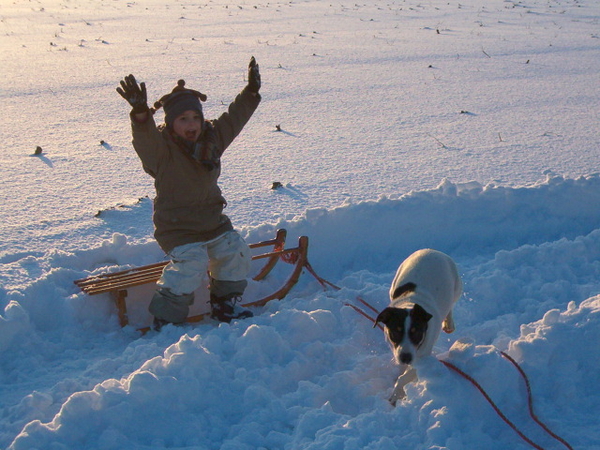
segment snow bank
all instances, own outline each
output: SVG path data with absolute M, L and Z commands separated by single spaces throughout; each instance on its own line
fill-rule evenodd
M 56 448 L 340 449 L 439 448 L 528 448 L 499 418 L 472 386 L 431 357 L 420 363 L 421 380 L 409 387 L 407 400 L 393 409 L 387 401 L 396 372 L 382 334 L 347 305 L 360 295 L 381 309 L 387 302 L 387 291 L 397 264 L 415 248 L 429 246 L 449 252 L 458 262 L 466 291 L 456 308 L 457 332 L 441 337 L 435 351 L 478 380 L 503 411 L 534 441 L 552 448 L 552 440 L 527 415 L 526 392 L 516 369 L 497 352 L 504 349 L 519 361 L 532 380 L 536 410 L 555 432 L 580 448 L 595 448 L 599 440 L 593 430 L 600 409 L 594 385 L 588 377 L 598 371 L 600 316 L 600 232 L 597 227 L 598 176 L 570 180 L 554 177 L 528 189 L 442 183 L 438 189 L 324 210 L 310 211 L 295 220 L 244 230 L 250 240 L 269 238 L 275 228 L 285 226 L 292 236 L 306 234 L 312 239 L 308 257 L 319 274 L 341 286 L 341 291 L 325 291 L 306 273 L 285 301 L 268 303 L 255 318 L 226 325 L 203 324 L 183 329 L 171 326 L 141 338 L 132 328 L 120 329 L 109 299 L 91 299 L 75 290 L 73 278 L 148 262 L 159 254 L 154 244 L 128 244 L 121 234 L 94 250 L 73 253 L 57 252 L 27 259 L 27 264 L 39 271 L 39 277 L 27 285 L 2 292 L 4 311 L 0 324 L 0 349 L 8 359 L 0 372 L 3 382 L 17 387 L 4 415 L 7 426 L 0 439 L 9 449 Z M 46 382 L 18 401 L 29 387 L 19 387 L 30 376 L 37 381 L 45 370 L 48 374 Z
M 394 271 L 399 261 L 417 249 L 432 247 L 461 258 L 476 257 L 487 258 L 502 249 L 510 250 L 526 244 L 536 244 L 585 235 L 596 229 L 598 212 L 600 205 L 600 176 L 592 175 L 572 180 L 548 173 L 544 181 L 529 187 L 511 188 L 491 184 L 484 186 L 476 182 L 456 184 L 444 179 L 436 189 L 409 193 L 398 198 L 384 197 L 378 200 L 345 205 L 332 210 L 318 209 L 309 210 L 302 217 L 289 221 L 282 220 L 275 226 L 264 225 L 248 231 L 250 240 L 261 238 L 271 233 L 273 228 L 285 227 L 291 236 L 305 234 L 311 238 L 310 256 L 313 261 L 323 261 L 330 277 L 338 278 L 346 272 L 368 268 L 374 271 Z

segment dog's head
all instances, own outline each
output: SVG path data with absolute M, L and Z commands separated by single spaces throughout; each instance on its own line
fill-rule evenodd
M 392 347 L 395 359 L 398 363 L 407 364 L 411 364 L 414 359 L 416 351 L 423 342 L 427 331 L 429 321 L 433 316 L 426 311 L 419 305 L 414 305 L 412 309 L 389 307 L 380 312 L 376 319 L 375 326 L 380 322 L 384 324 L 386 337 Z

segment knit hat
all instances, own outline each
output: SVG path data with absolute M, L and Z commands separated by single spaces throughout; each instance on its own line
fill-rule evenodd
M 207 96 L 197 91 L 185 88 L 185 81 L 181 79 L 177 82 L 177 86 L 172 91 L 172 92 L 160 98 L 154 105 L 154 109 L 156 110 L 163 106 L 165 113 L 165 122 L 168 128 L 172 128 L 174 120 L 180 115 L 189 110 L 198 112 L 203 117 L 202 108 L 200 101 L 206 101 Z

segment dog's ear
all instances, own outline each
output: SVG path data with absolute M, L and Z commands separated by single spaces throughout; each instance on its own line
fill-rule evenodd
M 378 324 L 380 322 L 381 322 L 386 325 L 390 325 L 389 324 L 394 316 L 395 316 L 396 310 L 395 308 L 387 307 L 379 313 L 377 317 L 373 327 L 375 328 Z
M 427 323 L 433 316 L 420 306 L 421 305 L 416 304 L 413 308 L 410 313 L 411 318 L 420 321 Z
M 416 283 L 409 282 L 397 287 L 394 291 L 392 297 L 393 301 L 404 295 L 406 295 L 410 293 L 415 291 L 416 287 Z

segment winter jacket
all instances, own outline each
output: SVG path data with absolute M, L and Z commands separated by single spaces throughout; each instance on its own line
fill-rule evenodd
M 194 242 L 201 242 L 211 240 L 233 229 L 231 222 L 223 212 L 226 202 L 217 183 L 221 171 L 220 158 L 224 151 L 241 131 L 260 103 L 260 95 L 253 95 L 245 88 L 229 106 L 228 110 L 217 119 L 205 122 L 204 129 L 195 146 L 201 150 L 194 153 L 194 148 L 188 149 L 185 143 L 164 126 L 157 127 L 154 119 L 150 114 L 146 122 L 138 123 L 132 113 L 131 117 L 134 148 L 141 160 L 145 171 L 155 179 L 156 196 L 154 200 L 154 214 L 155 238 L 163 250 L 168 253 L 175 247 Z

